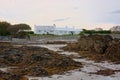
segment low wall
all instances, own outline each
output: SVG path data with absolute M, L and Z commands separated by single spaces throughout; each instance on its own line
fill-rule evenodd
M 78 36 L 30 36 L 30 40 L 33 41 L 39 41 L 44 40 L 42 41 L 47 40 L 59 40 L 57 41 L 66 40 L 76 40 L 80 37 Z
M 0 41 L 11 41 L 12 39 L 12 37 L 10 36 L 0 36 Z

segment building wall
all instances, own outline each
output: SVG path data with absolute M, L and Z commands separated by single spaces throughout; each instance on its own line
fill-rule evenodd
M 66 28 L 68 27 L 62 28 L 58 28 L 54 26 L 35 26 L 35 33 L 38 34 L 51 34 L 60 35 L 73 34 L 71 33 L 75 34 L 79 34 L 80 32 L 80 30 L 76 30 L 73 28 Z
M 56 26 L 35 26 L 35 31 L 33 31 L 37 34 L 49 34 L 47 33 L 52 34 L 53 34 L 55 27 Z

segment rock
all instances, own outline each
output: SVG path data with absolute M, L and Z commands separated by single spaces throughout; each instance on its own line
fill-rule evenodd
M 3 61 L 4 63 L 9 64 L 15 64 L 13 65 L 21 63 L 24 59 L 25 54 L 21 51 L 20 51 L 15 48 L 9 48 L 5 50 L 3 50 L 5 51 L 1 53 L 0 57 Z
M 87 36 L 83 36 L 79 38 L 81 39 L 78 40 L 78 45 L 77 45 L 81 51 L 89 51 L 93 52 L 102 53 L 102 55 L 105 51 L 107 47 L 109 42 L 112 41 L 112 37 L 108 35 L 91 35 Z
M 63 73 L 67 71 L 79 68 L 83 67 L 81 66 L 83 65 L 79 62 L 76 62 L 70 58 L 65 56 L 66 55 L 58 54 L 56 52 L 49 50 L 45 48 L 40 47 L 26 46 L 16 47 L 16 48 L 12 46 L 10 47 L 5 47 L 5 49 L 1 52 L 0 53 L 0 65 L 8 67 L 10 66 L 17 67 L 15 68 L 11 68 L 7 71 L 11 74 L 25 76 L 25 75 L 28 76 L 46 76 L 50 75 Z
M 34 65 L 30 66 L 28 66 L 23 68 L 19 67 L 20 68 L 13 68 L 9 69 L 9 72 L 14 73 L 16 75 L 21 75 L 25 76 L 23 75 L 32 76 L 37 76 L 35 77 L 42 76 L 48 76 L 48 72 L 42 67 L 40 65 L 36 64 L 37 65 L 32 66 Z
M 32 60 L 38 61 L 42 61 L 47 59 L 47 60 L 51 59 L 51 56 L 48 54 L 32 54 L 31 57 Z
M 69 42 L 63 41 L 50 41 L 46 42 L 46 44 L 67 44 Z
M 109 44 L 108 49 L 107 47 L 105 54 L 108 58 L 109 58 L 113 60 L 115 60 L 119 61 L 120 59 L 120 39 L 116 39 L 112 40 Z
M 5 49 L 9 47 L 9 48 L 12 47 L 11 43 L 7 42 L 0 42 L 0 52 L 4 51 Z
M 0 80 L 29 80 L 25 77 L 23 77 L 19 75 L 15 75 L 13 74 L 7 73 L 0 71 Z
M 120 62 L 120 39 L 116 38 L 114 39 L 113 40 L 111 36 L 107 35 L 91 35 L 87 36 L 81 36 L 77 43 L 75 44 L 69 44 L 65 47 L 61 48 L 65 50 L 75 51 L 79 53 L 81 55 L 79 56 L 87 57 L 96 61 L 108 60 L 114 62 L 112 61 L 119 62 Z

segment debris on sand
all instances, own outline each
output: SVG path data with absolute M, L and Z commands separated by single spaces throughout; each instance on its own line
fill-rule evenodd
M 90 74 L 95 74 L 99 75 L 108 76 L 115 74 L 116 72 L 120 72 L 120 70 L 114 70 L 110 69 L 106 69 L 104 70 L 100 70 L 96 72 L 90 72 Z
M 46 42 L 46 44 L 68 44 L 68 42 L 64 41 L 50 41 Z

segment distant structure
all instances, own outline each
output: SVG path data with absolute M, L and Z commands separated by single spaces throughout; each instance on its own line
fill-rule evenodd
M 55 26 L 39 26 L 35 25 L 34 28 L 35 32 L 34 30 L 35 34 L 46 34 L 51 33 L 49 34 L 54 34 Z
M 96 28 L 93 30 L 98 31 L 103 31 L 103 29 L 101 28 Z
M 109 29 L 112 31 L 113 32 L 120 32 L 120 26 L 115 26 Z
M 34 27 L 35 29 L 34 30 L 35 34 L 51 34 L 58 35 L 62 35 L 73 34 L 71 35 L 75 34 L 79 34 L 81 30 L 80 29 L 76 29 L 67 27 L 61 28 L 63 27 L 56 27 L 55 23 L 54 25 L 50 26 L 41 26 L 35 25 Z

